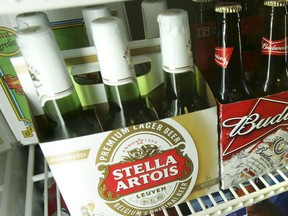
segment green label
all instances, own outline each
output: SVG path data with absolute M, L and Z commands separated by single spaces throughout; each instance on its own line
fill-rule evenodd
M 19 48 L 16 42 L 16 31 L 13 30 L 5 27 L 0 27 L 0 56 L 4 56 L 7 57 L 17 55 L 15 54 L 19 53 Z

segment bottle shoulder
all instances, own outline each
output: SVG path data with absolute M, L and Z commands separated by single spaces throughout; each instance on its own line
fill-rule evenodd
M 154 109 L 146 106 L 139 98 L 140 101 L 135 101 L 128 103 L 123 104 L 121 107 L 116 104 L 110 104 L 108 113 L 106 115 L 105 121 L 103 125 L 104 130 L 118 129 L 119 128 L 126 127 L 147 122 L 151 121 L 158 120 L 158 116 Z

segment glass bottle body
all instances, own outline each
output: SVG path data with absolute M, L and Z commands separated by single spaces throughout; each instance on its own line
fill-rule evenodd
M 193 8 L 192 9 L 193 14 L 192 21 L 192 25 L 194 24 L 198 24 L 206 22 L 210 22 L 215 21 L 215 12 L 214 10 L 215 4 L 214 0 L 210 0 L 212 1 L 192 1 Z
M 216 72 L 218 76 L 218 86 L 216 86 L 216 90 L 214 93 L 218 101 L 223 104 L 242 100 L 252 98 L 252 94 L 248 86 L 244 73 L 242 52 L 240 30 L 240 20 L 239 13 L 218 13 L 218 36 L 217 45 L 215 49 Z M 221 62 L 219 65 L 219 60 Z
M 97 133 L 102 131 L 102 128 L 100 124 L 96 113 L 94 109 L 90 109 L 84 111 L 81 105 L 75 90 L 70 94 L 70 95 L 60 99 L 51 100 L 46 102 L 43 108 L 45 115 L 35 116 L 35 125 L 38 137 L 41 142 L 45 142 L 57 140 L 65 139 L 87 135 Z
M 208 106 L 205 102 L 197 93 L 195 87 L 195 76 L 193 70 L 179 73 L 173 73 L 164 71 L 165 96 L 165 98 L 162 106 L 162 110 L 159 115 L 160 118 L 164 118 L 171 117 L 192 112 L 203 109 L 208 108 Z
M 137 83 L 136 84 L 134 81 L 127 84 L 121 85 L 109 85 L 105 84 L 105 89 L 109 106 L 109 110 L 103 124 L 103 128 L 105 131 L 108 130 L 116 129 L 131 126 L 137 124 L 153 121 L 158 119 L 157 115 L 153 108 L 147 106 L 141 97 L 139 91 Z
M 257 71 L 256 90 L 258 96 L 262 96 L 277 93 L 284 91 L 288 89 L 288 82 L 287 59 L 287 10 L 286 6 L 276 7 L 264 6 L 264 33 L 262 38 L 261 57 L 261 63 Z
M 30 100 L 40 100 L 34 104 L 36 104 L 42 107 L 41 114 L 34 117 L 35 123 L 35 128 L 40 142 L 48 142 L 96 133 L 102 131 L 96 113 L 93 115 L 84 112 L 73 84 L 65 63 L 55 39 L 53 32 L 50 27 L 44 26 L 33 26 L 17 32 L 17 42 L 24 58 L 31 77 L 31 80 L 35 88 L 35 92 L 38 96 L 38 98 L 30 98 Z

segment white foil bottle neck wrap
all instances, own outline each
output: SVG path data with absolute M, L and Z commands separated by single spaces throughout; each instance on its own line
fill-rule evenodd
M 125 84 L 132 81 L 135 81 L 136 77 L 133 64 L 132 66 L 130 51 L 122 20 L 116 17 L 104 17 L 92 21 L 92 28 L 93 36 L 99 63 L 102 77 L 105 84 L 112 85 L 118 85 Z
M 22 30 L 17 32 L 17 42 L 21 51 L 23 57 L 28 68 L 38 95 L 42 106 L 44 106 L 45 102 L 49 100 L 53 100 L 61 98 L 66 96 L 70 94 L 73 89 L 73 85 L 65 64 L 64 60 L 56 43 L 54 35 L 50 27 L 44 26 L 36 26 Z
M 141 4 L 143 21 L 144 28 L 145 38 L 149 39 L 152 38 L 156 38 L 160 36 L 159 31 L 159 27 L 157 21 L 157 16 L 163 11 L 167 9 L 167 4 L 166 0 L 143 0 Z
M 157 18 L 159 24 L 160 34 L 161 51 L 163 64 L 163 69 L 168 72 L 184 72 L 193 69 L 193 62 L 191 42 L 188 15 L 186 11 L 181 9 L 168 9 L 161 13 Z
M 91 22 L 95 19 L 108 16 L 111 16 L 111 13 L 109 7 L 105 5 L 97 5 L 88 7 L 82 9 L 82 13 L 86 30 L 87 32 L 88 39 L 91 46 L 94 46 L 93 36 L 91 26 Z
M 18 25 L 18 29 L 20 30 L 34 26 L 42 26 L 42 25 L 50 27 L 50 23 L 46 13 L 42 12 L 31 12 L 29 13 L 23 13 L 16 16 L 16 20 Z

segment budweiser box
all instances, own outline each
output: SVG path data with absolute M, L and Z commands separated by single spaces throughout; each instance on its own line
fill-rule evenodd
M 35 134 L 28 104 L 24 94 L 33 94 L 34 88 L 23 89 L 20 82 L 29 82 L 29 76 L 22 73 L 23 77 L 19 78 L 11 62 L 11 58 L 21 56 L 19 49 L 16 42 L 17 23 L 15 18 L 17 14 L 0 16 L 0 63 L 0 99 L 1 97 L 0 109 L 3 113 L 16 138 L 21 144 L 26 145 L 38 143 L 37 135 Z M 74 49 L 84 47 L 89 47 L 88 39 L 86 33 L 83 23 L 81 7 L 67 9 L 44 11 L 47 15 L 51 26 L 55 34 L 56 39 L 60 49 L 65 50 Z M 122 3 L 112 3 L 108 5 L 113 15 L 121 17 L 124 21 L 128 34 L 129 32 L 128 25 L 126 25 L 125 18 L 125 10 Z M 32 105 L 32 110 L 36 112 L 35 114 L 41 114 L 41 110 L 37 109 Z M 21 81 L 18 79 L 24 79 Z
M 248 180 L 275 170 L 283 168 L 287 165 L 288 153 L 288 127 L 287 116 L 288 92 L 284 92 L 267 96 L 238 102 L 229 104 L 218 104 L 218 119 L 220 131 L 219 132 L 220 139 L 219 140 L 220 156 L 221 188 L 225 189 L 232 186 L 235 186 Z
M 39 143 L 71 215 L 121 215 L 146 215 L 204 195 L 219 190 L 219 164 L 217 138 L 217 110 L 215 106 L 208 109 L 175 117 L 105 132 L 69 139 L 44 143 Z M 90 68 L 92 63 L 93 70 L 97 68 L 97 57 L 94 49 L 90 47 L 61 52 L 69 69 L 70 73 L 79 68 Z M 152 57 L 159 54 L 159 39 L 152 40 L 136 41 L 130 42 L 132 58 L 132 62 L 142 62 L 150 58 L 154 68 L 160 68 L 162 72 L 161 62 Z M 22 68 L 22 73 L 25 66 L 22 56 L 11 59 L 16 71 Z M 211 103 L 215 103 L 213 97 Z
M 287 102 L 285 99 L 287 93 L 283 93 L 230 104 L 217 104 L 218 109 L 219 139 L 219 148 L 220 168 L 221 188 L 224 189 L 237 185 L 255 177 L 285 166 L 287 158 L 286 127 L 285 107 Z M 217 74 L 214 70 L 215 63 L 214 60 L 215 47 L 217 36 L 217 24 L 214 20 L 207 22 L 194 24 L 191 26 L 192 40 L 194 48 L 194 53 L 195 63 L 213 91 L 214 89 L 214 81 Z M 263 15 L 259 12 L 249 15 L 242 13 L 240 22 L 241 26 L 241 31 L 244 69 L 246 77 L 249 83 L 254 76 L 259 62 L 259 53 L 263 29 Z

